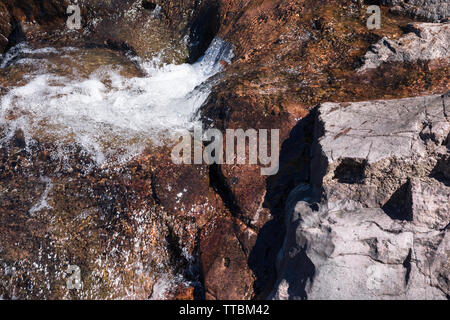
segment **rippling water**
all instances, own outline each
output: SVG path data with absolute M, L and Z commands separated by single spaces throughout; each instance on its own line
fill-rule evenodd
M 7 71 L 11 78 L 16 73 L 15 83 L 11 81 L 7 82 L 7 91 L 0 99 L 0 125 L 5 131 L 0 142 L 4 142 L 10 139 L 19 128 L 23 131 L 28 146 L 36 139 L 51 141 L 57 144 L 78 143 L 95 158 L 98 164 L 115 159 L 132 156 L 140 152 L 147 143 L 159 144 L 178 130 L 192 127 L 196 122 L 195 113 L 210 94 L 210 86 L 207 80 L 222 70 L 221 59 L 229 63 L 233 56 L 232 47 L 220 38 L 216 38 L 202 58 L 196 64 L 168 65 L 161 65 L 156 57 L 151 61 L 143 61 L 135 57 L 130 57 L 124 63 L 110 52 L 71 48 L 44 48 L 34 49 L 23 43 L 11 49 L 4 57 L 0 67 Z M 27 70 L 23 74 L 17 70 Z M 133 66 L 138 67 L 133 72 Z
M 0 202 L 4 201 L 0 216 L 2 222 L 0 235 L 12 231 L 15 247 L 33 248 L 25 258 L 19 257 L 15 250 L 8 251 L 10 243 L 3 244 L 0 253 L 0 282 L 8 284 L 8 297 L 57 297 L 70 298 L 73 293 L 66 290 L 59 291 L 63 272 L 69 264 L 83 263 L 85 289 L 78 293 L 80 298 L 141 298 L 164 299 L 180 285 L 196 286 L 197 262 L 186 245 L 192 243 L 190 231 L 180 227 L 176 235 L 181 240 L 176 243 L 177 262 L 173 265 L 173 245 L 170 241 L 174 227 L 184 222 L 168 215 L 150 200 L 152 179 L 138 173 L 132 179 L 133 169 L 126 166 L 114 166 L 117 161 L 125 161 L 137 154 L 150 144 L 164 144 L 178 130 L 192 128 L 197 122 L 196 113 L 207 98 L 213 82 L 211 78 L 222 70 L 222 60 L 230 63 L 233 56 L 231 45 L 220 39 L 215 39 L 203 57 L 193 65 L 163 65 L 157 57 L 151 61 L 143 61 L 136 57 L 124 56 L 108 49 L 58 48 L 32 48 L 24 43 L 12 48 L 0 62 L 0 147 L 6 147 L 4 166 L 0 170 L 14 170 L 14 182 L 6 173 L 0 187 Z M 85 152 L 81 152 L 82 157 L 70 157 L 73 145 L 80 146 L 100 165 L 111 164 L 114 170 L 102 169 L 87 178 L 60 167 L 60 159 L 77 162 L 84 171 L 92 164 L 84 161 Z M 29 164 L 41 149 L 32 146 L 37 143 L 55 156 Z M 16 143 L 19 132 L 21 139 L 20 155 L 8 144 L 12 138 Z M 31 284 L 31 289 L 17 285 L 23 273 Z M 8 226 L 15 226 L 23 220 L 25 225 L 18 231 Z M 22 152 L 23 135 L 28 152 Z M 16 161 L 26 165 L 16 167 Z

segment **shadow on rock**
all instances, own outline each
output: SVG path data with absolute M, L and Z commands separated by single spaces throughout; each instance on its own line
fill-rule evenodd
M 256 299 L 265 299 L 269 294 L 276 280 L 276 269 L 275 265 L 277 256 L 282 246 L 285 235 L 285 222 L 284 224 L 286 202 L 291 191 L 300 184 L 309 182 L 310 154 L 314 128 L 315 110 L 312 110 L 309 115 L 298 122 L 291 132 L 288 139 L 283 142 L 280 154 L 280 169 L 277 175 L 268 178 L 266 184 L 266 195 L 264 201 L 264 207 L 269 209 L 272 217 L 272 219 L 263 226 L 259 232 L 258 237 L 249 257 L 248 266 L 253 272 L 256 279 L 254 283 L 254 291 Z

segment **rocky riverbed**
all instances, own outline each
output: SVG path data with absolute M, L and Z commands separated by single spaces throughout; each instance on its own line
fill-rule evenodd
M 142 0 L 15 1 L 3 0 L 0 9 L 0 299 L 330 299 L 448 299 L 450 262 L 449 109 L 449 1 L 204 0 L 200 1 Z M 276 176 L 261 176 L 259 165 L 175 165 L 171 159 L 175 132 L 196 127 L 220 129 L 280 129 L 280 167 Z M 368 5 L 381 5 L 382 28 L 371 30 L 366 27 Z M 81 29 L 68 30 L 66 8 L 72 4 L 80 6 Z M 67 289 L 68 266 L 79 266 L 83 288 L 77 291 Z

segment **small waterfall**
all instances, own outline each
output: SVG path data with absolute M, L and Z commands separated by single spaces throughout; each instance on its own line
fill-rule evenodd
M 202 58 L 194 65 L 201 70 L 202 70 L 205 75 L 211 76 L 216 74 L 222 70 L 222 66 L 220 62 L 223 61 L 230 64 L 234 56 L 233 50 L 233 46 L 231 43 L 227 42 L 220 38 L 216 37 L 212 42 Z
M 223 69 L 222 60 L 230 64 L 233 57 L 233 48 L 231 44 L 219 38 L 215 38 L 203 57 L 193 64 L 175 65 L 171 64 L 159 66 L 155 61 L 145 62 L 136 59 L 140 68 L 145 72 L 146 76 L 125 77 L 121 73 L 122 67 L 110 64 L 100 66 L 87 76 L 79 74 L 75 71 L 71 74 L 57 74 L 51 70 L 55 63 L 45 57 L 50 54 L 66 57 L 68 64 L 87 63 L 88 56 L 82 60 L 73 58 L 81 49 L 69 48 L 56 49 L 52 48 L 33 49 L 25 44 L 19 44 L 6 53 L 1 64 L 2 68 L 16 68 L 32 66 L 34 71 L 24 76 L 24 85 L 9 87 L 7 93 L 0 98 L 0 125 L 6 133 L 0 143 L 12 138 L 17 129 L 21 129 L 24 133 L 27 145 L 36 139 L 54 141 L 58 144 L 75 143 L 81 146 L 93 156 L 99 164 L 117 157 L 130 157 L 143 149 L 148 142 L 159 144 L 178 130 L 190 128 L 194 125 L 196 112 L 210 94 L 210 86 L 206 85 L 209 79 Z

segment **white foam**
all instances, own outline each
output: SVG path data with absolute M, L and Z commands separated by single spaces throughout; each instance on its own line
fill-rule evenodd
M 83 146 L 85 150 L 94 155 L 98 164 L 109 160 L 111 156 L 120 154 L 125 159 L 127 153 L 140 151 L 149 139 L 154 143 L 160 142 L 161 138 L 175 132 L 180 129 L 190 128 L 194 125 L 196 112 L 208 97 L 211 89 L 204 82 L 222 69 L 220 59 L 230 63 L 233 56 L 231 45 L 218 38 L 213 42 L 203 58 L 195 64 L 169 65 L 159 66 L 158 61 L 140 62 L 140 66 L 148 75 L 144 77 L 127 78 L 120 75 L 120 66 L 102 66 L 85 79 L 76 75 L 62 76 L 43 71 L 31 76 L 24 86 L 11 88 L 0 100 L 0 126 L 7 128 L 7 136 L 11 137 L 13 132 L 20 127 L 24 131 L 27 142 L 37 136 L 42 139 L 48 136 L 53 137 L 62 143 L 74 141 Z M 30 62 L 43 64 L 48 63 L 42 58 L 34 60 L 28 56 L 20 58 L 24 54 L 67 53 L 74 48 L 58 50 L 51 48 L 33 50 L 22 43 L 6 54 L 0 65 L 4 66 Z M 14 113 L 14 117 L 7 116 Z

